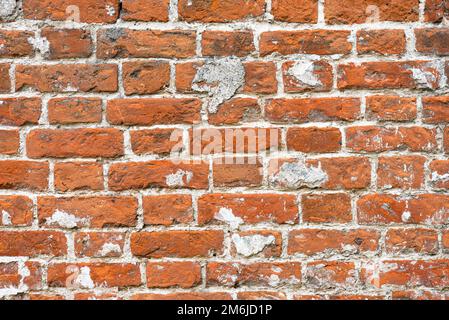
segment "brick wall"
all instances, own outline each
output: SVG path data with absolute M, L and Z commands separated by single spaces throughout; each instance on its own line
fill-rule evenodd
M 449 58 L 448 1 L 429 0 L 0 0 L 0 297 L 7 299 L 222 299 L 445 299 L 449 282 L 449 159 Z

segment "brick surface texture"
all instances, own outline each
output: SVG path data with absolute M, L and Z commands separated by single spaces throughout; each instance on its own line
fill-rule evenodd
M 0 299 L 298 299 L 448 299 L 449 282 L 449 0 L 0 0 Z

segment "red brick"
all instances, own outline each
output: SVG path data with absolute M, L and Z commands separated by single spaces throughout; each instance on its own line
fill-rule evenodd
M 374 230 L 361 229 L 343 230 L 307 229 L 295 230 L 289 233 L 288 250 L 289 255 L 301 254 L 309 256 L 320 254 L 324 254 L 327 256 L 342 254 L 348 254 L 352 255 L 372 253 L 377 251 L 380 237 L 380 233 Z
M 239 256 L 247 258 L 253 256 L 257 256 L 269 258 L 272 257 L 280 257 L 282 253 L 282 236 L 281 232 L 276 231 L 264 230 L 257 230 L 252 231 L 244 231 L 233 234 L 231 238 L 232 242 L 231 250 L 231 254 L 236 257 Z M 252 244 L 259 241 L 263 241 L 264 245 L 262 248 L 258 247 L 253 247 Z
M 253 42 L 253 33 L 250 31 L 234 31 L 230 32 L 224 31 L 211 31 L 207 30 L 202 33 L 202 52 L 203 56 L 234 56 L 243 57 L 251 54 L 256 50 Z
M 59 198 L 48 196 L 38 197 L 38 208 L 39 224 L 42 226 L 49 226 L 70 229 L 80 227 L 102 228 L 107 227 L 131 227 L 136 225 L 137 215 L 137 201 L 134 197 L 128 196 L 122 196 L 118 197 L 110 196 L 97 196 L 69 197 Z
M 440 74 L 433 62 L 425 61 L 416 61 L 398 62 L 394 61 L 384 62 L 377 61 L 373 62 L 367 62 L 342 64 L 338 66 L 338 72 L 337 87 L 342 90 L 349 89 L 429 89 L 434 90 L 439 87 Z
M 168 288 L 172 287 L 189 288 L 197 286 L 201 284 L 201 267 L 199 263 L 186 261 L 184 262 L 148 262 L 146 266 L 147 282 L 147 286 L 150 288 Z
M 361 224 L 376 224 L 380 225 L 385 224 L 397 223 L 418 224 L 433 225 L 437 226 L 446 224 L 449 218 L 448 213 L 448 196 L 440 194 L 421 194 L 403 199 L 399 196 L 383 194 L 370 194 L 361 197 L 357 203 L 358 211 L 358 222 Z
M 209 262 L 207 265 L 207 286 L 214 286 L 216 285 L 234 288 L 244 286 L 267 287 L 281 287 L 298 285 L 301 281 L 301 263 L 297 262 L 265 262 L 243 263 L 215 262 Z
M 360 54 L 377 54 L 386 55 L 401 54 L 405 53 L 406 49 L 406 39 L 405 34 L 403 30 L 395 29 L 387 29 L 383 30 L 361 30 L 357 32 L 357 52 Z
M 366 111 L 368 120 L 387 121 L 411 121 L 415 119 L 417 114 L 416 98 L 412 98 L 396 96 L 370 96 L 366 98 L 367 107 Z
M 318 18 L 318 0 L 273 0 L 272 5 L 271 11 L 273 15 L 275 20 L 280 21 L 302 23 L 316 23 Z
M 232 214 L 235 218 L 232 220 L 239 220 L 243 223 L 254 224 L 265 222 L 269 222 L 281 224 L 294 224 L 298 219 L 298 208 L 296 202 L 296 197 L 292 195 L 280 194 L 208 194 L 198 198 L 198 223 L 201 225 L 212 223 L 216 223 L 225 220 Z
M 346 143 L 348 148 L 356 152 L 381 152 L 393 150 L 425 151 L 432 152 L 437 148 L 436 133 L 435 129 L 430 129 L 416 126 L 414 127 L 388 127 L 366 126 L 360 127 L 351 127 L 346 129 Z
M 93 49 L 92 39 L 89 31 L 78 29 L 58 29 L 48 27 L 41 29 L 41 37 L 49 42 L 48 53 L 44 53 L 44 56 L 49 59 L 87 58 L 92 55 Z
M 2 98 L 0 101 L 0 125 L 13 126 L 20 126 L 28 124 L 37 124 L 40 117 L 41 111 L 41 102 L 40 98 Z
M 167 22 L 169 17 L 169 0 L 123 0 L 122 5 L 121 18 L 126 21 L 156 21 Z
M 178 194 L 170 194 L 168 195 L 159 195 L 145 196 L 143 199 L 143 205 L 144 223 L 147 225 L 163 225 L 168 226 L 174 224 L 187 224 L 193 222 L 193 209 L 191 196 L 184 194 L 176 195 Z M 170 211 L 166 209 L 170 207 Z
M 439 260 L 416 260 L 412 261 L 408 260 L 391 260 L 380 262 L 377 268 L 379 273 L 374 275 L 369 267 L 362 271 L 362 275 L 367 282 L 382 287 L 386 285 L 407 286 L 419 286 L 435 288 L 442 288 L 448 285 L 449 274 L 448 260 L 441 259 Z
M 261 109 L 256 99 L 250 98 L 235 98 L 221 104 L 217 112 L 215 113 L 209 113 L 208 118 L 209 124 L 216 125 L 236 125 L 246 123 L 256 122 L 261 120 Z
M 276 77 L 276 65 L 272 62 L 264 62 L 256 61 L 254 62 L 248 62 L 244 63 L 245 73 L 245 84 L 241 90 L 243 92 L 248 93 L 269 94 L 276 93 L 278 84 Z
M 344 193 L 336 193 L 332 194 L 306 194 L 301 197 L 302 215 L 303 222 L 310 223 L 347 223 L 352 221 L 351 204 L 351 199 L 349 195 Z
M 131 250 L 134 255 L 139 257 L 156 258 L 160 258 L 175 257 L 180 258 L 203 257 L 210 257 L 222 254 L 224 237 L 223 231 L 215 230 L 192 230 L 188 231 L 178 230 L 170 231 L 146 232 L 133 233 L 131 236 Z
M 269 168 L 269 178 L 274 187 L 285 189 L 297 189 L 308 186 L 313 188 L 336 189 L 362 189 L 370 186 L 371 176 L 371 166 L 368 158 L 358 157 L 341 157 L 337 158 L 327 158 L 309 159 L 304 164 L 301 160 L 293 159 L 274 159 L 270 161 Z
M 129 57 L 138 58 L 186 58 L 194 56 L 196 52 L 196 32 L 187 30 L 136 30 L 118 28 L 114 29 L 103 29 L 98 31 L 97 36 L 97 57 L 101 59 L 114 58 L 125 58 Z
M 5 58 L 30 57 L 34 57 L 34 50 L 33 46 L 29 43 L 29 38 L 34 38 L 34 33 L 32 32 L 17 30 L 0 30 L 0 45 L 2 49 L 0 52 L 0 57 Z
M 392 254 L 438 254 L 438 236 L 436 230 L 424 229 L 388 229 L 385 240 L 386 252 Z
M 19 150 L 20 142 L 19 131 L 17 130 L 0 130 L 0 154 L 7 155 L 13 155 L 17 154 Z
M 434 97 L 422 97 L 423 113 L 423 121 L 426 123 L 438 124 L 443 123 L 449 123 L 449 96 L 436 96 Z
M 144 154 L 170 154 L 171 152 L 176 153 L 182 151 L 183 149 L 182 143 L 183 131 L 178 129 L 152 129 L 148 130 L 143 130 L 131 131 L 130 133 L 132 149 L 135 154 L 143 155 Z
M 107 119 L 111 124 L 132 125 L 176 124 L 194 124 L 200 121 L 201 100 L 192 98 L 190 99 L 162 98 L 147 98 L 143 99 L 116 99 L 108 101 L 107 114 Z
M 107 288 L 116 287 L 122 288 L 139 286 L 141 282 L 140 270 L 138 264 L 122 263 L 53 263 L 48 266 L 48 272 L 47 279 L 49 287 L 65 287 L 78 289 L 92 289 L 96 287 L 103 287 Z
M 333 84 L 333 70 L 331 65 L 325 61 L 289 61 L 282 65 L 284 88 L 284 92 L 303 92 L 312 91 L 314 92 L 331 91 Z
M 340 130 L 336 128 L 305 127 L 303 128 L 289 128 L 287 132 L 287 145 L 288 149 L 307 153 L 316 153 L 337 152 L 341 149 L 342 139 Z
M 177 292 L 175 293 L 162 294 L 160 293 L 146 293 L 136 294 L 131 297 L 131 300 L 232 300 L 232 297 L 230 293 L 218 292 Z
M 84 158 L 92 158 L 99 157 L 112 158 L 120 156 L 124 154 L 123 137 L 123 133 L 119 130 L 111 128 L 96 128 L 90 129 L 69 129 L 63 130 L 41 129 L 34 130 L 27 135 L 27 155 L 32 158 L 52 157 L 61 158 L 79 157 Z
M 237 300 L 287 300 L 287 297 L 285 293 L 281 292 L 258 291 L 243 291 L 237 293 Z
M 425 2 L 424 15 L 424 22 L 440 23 L 445 15 L 447 16 L 447 11 L 449 8 L 449 3 L 445 0 L 426 0 Z
M 162 90 L 168 86 L 170 81 L 170 67 L 167 62 L 155 61 L 147 61 L 143 62 L 127 62 L 123 63 L 123 86 L 127 95 L 138 94 L 150 94 L 158 92 Z
M 360 116 L 360 100 L 356 98 L 298 98 L 296 99 L 274 99 L 268 102 L 265 111 L 267 120 L 274 123 L 301 123 L 310 122 L 337 121 L 356 121 Z
M 328 24 L 351 24 L 370 23 L 383 21 L 406 22 L 413 22 L 419 20 L 419 0 L 399 0 L 394 2 L 382 0 L 327 0 L 325 7 L 325 19 Z
M 100 123 L 102 118 L 102 100 L 99 98 L 72 98 L 69 97 L 65 98 L 53 98 L 48 101 L 48 119 L 51 124 L 67 124 L 90 123 Z
M 277 128 L 250 128 L 245 127 L 241 128 L 237 128 L 217 129 L 213 128 L 201 129 L 196 129 L 190 130 L 190 150 L 192 155 L 202 155 L 224 153 L 243 153 L 248 154 L 261 153 L 268 150 L 275 150 L 281 148 L 281 131 Z
M 61 162 L 55 164 L 54 171 L 54 178 L 55 188 L 59 191 L 65 192 L 79 190 L 103 190 L 103 167 L 101 163 L 89 162 Z
M 21 90 L 27 88 L 31 88 L 43 93 L 50 92 L 64 93 L 67 92 L 115 92 L 118 88 L 118 70 L 116 65 L 112 64 L 58 64 L 54 65 L 16 65 L 16 90 Z
M 123 254 L 125 239 L 125 233 L 109 232 L 80 232 L 75 234 L 74 238 L 75 248 L 75 254 L 79 257 L 92 257 L 96 258 L 115 257 L 121 257 Z
M 436 55 L 449 55 L 449 29 L 442 29 L 423 28 L 414 30 L 416 39 L 416 50 L 422 53 Z
M 247 1 L 243 0 L 233 0 L 225 1 L 217 0 L 188 2 L 190 0 L 179 0 L 178 11 L 180 20 L 191 22 L 193 21 L 210 22 L 225 22 L 241 20 L 261 16 L 264 12 L 265 2 L 262 0 Z
M 400 156 L 396 157 L 382 157 L 378 159 L 377 182 L 378 187 L 387 189 L 391 188 L 414 189 L 419 189 L 423 187 L 425 178 L 424 169 L 426 158 L 419 156 Z
M 0 231 L 0 256 L 24 256 L 28 257 L 47 256 L 62 256 L 67 254 L 67 241 L 65 236 L 62 232 L 46 231 Z
M 261 186 L 263 177 L 262 165 L 259 159 L 254 158 L 232 157 L 228 157 L 226 158 L 218 158 L 213 161 L 213 176 L 214 186 L 219 187 L 252 187 Z
M 0 221 L 0 225 L 7 226 L 11 225 L 14 226 L 27 226 L 31 225 L 33 217 L 33 203 L 31 199 L 25 196 L 13 195 L 6 195 L 4 196 L 0 196 L 0 211 L 2 215 Z
M 97 0 L 93 2 L 89 0 L 23 0 L 23 10 L 25 19 L 40 20 L 69 21 L 88 23 L 115 23 L 119 14 L 119 0 Z M 79 8 L 79 12 L 74 9 Z
M 0 189 L 22 189 L 38 191 L 45 191 L 48 187 L 48 183 L 49 167 L 47 162 L 24 161 L 18 160 L 2 160 L 0 163 Z
M 449 188 L 449 161 L 447 160 L 433 160 L 429 165 L 430 173 L 430 177 L 429 177 L 431 185 L 436 188 Z
M 306 271 L 304 275 L 304 280 L 307 286 L 318 289 L 346 288 L 352 288 L 356 286 L 357 278 L 354 262 L 330 261 L 316 261 L 314 262 L 309 262 L 307 265 Z
M 177 188 L 200 189 L 207 189 L 208 185 L 208 179 L 209 171 L 208 164 L 201 162 L 196 163 L 182 162 L 178 164 L 168 160 L 155 160 L 148 162 L 133 162 L 115 163 L 110 166 L 109 175 L 109 188 L 116 191 L 123 190 L 153 188 Z
M 282 55 L 301 54 L 334 55 L 332 54 L 350 54 L 352 46 L 348 38 L 351 32 L 344 30 L 302 30 L 300 31 L 273 31 L 263 32 L 260 37 L 260 53 L 263 57 L 274 53 L 278 53 Z
M 11 90 L 11 80 L 9 72 L 10 72 L 10 65 L 8 64 L 0 64 L 0 77 L 2 80 L 0 83 L 0 93 L 5 92 L 10 92 Z

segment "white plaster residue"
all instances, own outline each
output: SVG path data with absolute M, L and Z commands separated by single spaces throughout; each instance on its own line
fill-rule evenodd
M 2 211 L 2 225 L 6 226 L 11 225 L 12 225 L 11 216 L 7 211 L 3 210 Z
M 239 225 L 243 223 L 243 221 L 240 217 L 236 217 L 231 209 L 227 208 L 220 208 L 219 212 L 215 215 L 215 219 L 229 224 L 232 229 L 236 229 L 240 226 Z
M 16 6 L 16 0 L 0 0 L 0 18 L 6 18 L 10 16 L 14 13 Z
M 298 61 L 289 69 L 288 74 L 296 78 L 300 82 L 309 86 L 321 86 L 322 82 L 318 79 L 314 72 L 315 70 L 315 66 L 313 61 Z
M 107 3 L 106 8 L 107 14 L 110 16 L 114 16 L 116 12 L 114 7 L 112 5 L 108 4 Z
M 95 285 L 90 276 L 90 268 L 86 266 L 82 267 L 81 266 L 80 273 L 75 280 L 75 284 L 82 288 L 86 288 L 90 289 L 94 288 Z
M 205 64 L 204 66 L 200 67 L 193 80 L 192 89 L 196 91 L 204 92 L 208 92 L 211 97 L 208 103 L 208 111 L 211 113 L 216 113 L 220 104 L 230 99 L 244 83 L 245 73 L 244 67 L 240 59 L 233 57 L 228 57 L 220 59 L 216 59 Z
M 37 50 L 43 55 L 45 55 L 49 53 L 50 49 L 50 45 L 48 40 L 46 39 L 48 38 L 36 36 L 35 38 L 31 37 L 28 38 L 28 42 L 33 46 L 35 50 Z
M 437 79 L 435 75 L 430 70 L 422 68 L 425 70 L 419 69 L 421 68 L 410 67 L 409 69 L 412 73 L 412 77 L 415 81 L 417 85 L 418 88 L 426 88 L 431 89 L 433 88 L 433 84 L 437 82 Z M 425 65 L 427 66 L 425 67 L 431 68 L 435 68 L 436 66 L 430 63 Z
M 408 211 L 404 211 L 401 217 L 401 218 L 403 222 L 407 222 L 409 221 L 411 217 L 411 213 Z
M 46 224 L 52 225 L 54 224 L 59 226 L 62 227 L 70 229 L 77 227 L 79 223 L 84 226 L 89 226 L 90 223 L 89 219 L 85 218 L 78 218 L 75 216 L 69 213 L 60 210 L 56 210 L 51 217 L 46 220 Z
M 111 253 L 117 253 L 121 254 L 121 247 L 117 244 L 111 243 L 110 242 L 103 244 L 103 245 L 101 249 L 98 254 L 103 257 L 106 256 Z
M 271 276 L 270 274 L 269 280 L 268 282 L 270 286 L 275 287 L 279 285 L 280 281 L 280 279 L 278 275 L 272 274 Z
M 436 172 L 432 172 L 431 179 L 432 182 L 445 182 L 449 181 L 449 173 L 443 174 L 441 175 Z
M 326 172 L 322 170 L 320 163 L 318 167 L 308 166 L 302 161 L 297 162 L 287 162 L 283 163 L 278 173 L 272 177 L 273 182 L 278 183 L 286 187 L 291 189 L 298 188 L 302 186 L 307 186 L 312 188 L 320 186 L 328 180 L 328 176 Z
M 193 173 L 189 171 L 186 171 L 179 169 L 176 173 L 167 175 L 166 178 L 166 182 L 167 186 L 172 187 L 181 187 L 187 184 L 189 184 L 193 176 Z
M 271 235 L 269 236 L 256 235 L 239 237 L 241 236 L 235 234 L 232 236 L 232 240 L 235 246 L 237 253 L 247 257 L 258 254 L 264 250 L 266 246 L 273 244 L 275 241 L 275 237 Z

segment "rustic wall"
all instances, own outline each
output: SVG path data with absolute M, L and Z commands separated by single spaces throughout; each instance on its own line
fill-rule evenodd
M 0 0 L 0 239 L 0 298 L 62 299 L 113 298 L 135 299 L 174 298 L 385 299 L 447 298 L 444 288 L 449 287 L 449 159 L 449 97 L 448 93 L 449 59 L 448 0 L 121 0 Z

